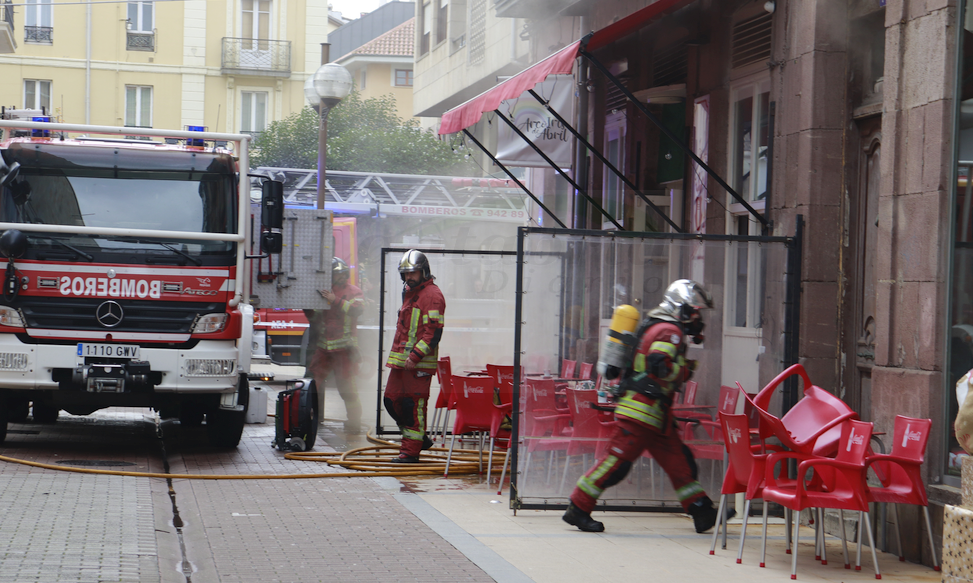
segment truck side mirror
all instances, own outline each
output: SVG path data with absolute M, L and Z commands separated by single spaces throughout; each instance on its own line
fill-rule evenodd
M 283 183 L 278 181 L 268 180 L 264 180 L 262 184 L 261 224 L 264 229 L 279 230 L 283 227 L 283 213 L 284 209 L 283 192 Z

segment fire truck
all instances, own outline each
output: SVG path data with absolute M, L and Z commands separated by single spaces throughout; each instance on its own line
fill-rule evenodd
M 0 302 L 0 441 L 5 438 L 8 421 L 24 421 L 31 410 L 35 422 L 55 422 L 61 410 L 82 416 L 110 406 L 151 407 L 164 417 L 178 417 L 184 425 L 205 425 L 211 443 L 219 447 L 236 447 L 245 421 L 254 319 L 250 297 L 253 262 L 281 252 L 283 201 L 279 182 L 265 180 L 258 200 L 252 201 L 248 165 L 248 135 L 212 133 L 199 126 L 180 131 L 60 124 L 34 112 L 4 110 L 0 116 L 0 267 L 4 272 Z M 319 289 L 330 285 L 330 272 L 305 287 Z M 265 283 L 277 279 L 264 274 Z

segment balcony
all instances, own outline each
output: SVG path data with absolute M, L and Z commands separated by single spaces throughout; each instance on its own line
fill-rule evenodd
M 48 44 L 53 44 L 53 27 L 31 26 L 25 26 L 24 31 L 25 35 L 24 40 L 29 43 Z
M 0 54 L 13 53 L 17 46 L 14 35 L 13 12 L 12 2 L 7 0 L 4 2 L 0 2 Z
M 155 32 L 139 32 L 127 31 L 127 35 L 126 50 L 133 51 L 146 51 L 153 52 L 155 49 L 154 43 L 155 37 Z
M 275 40 L 223 37 L 222 49 L 221 69 L 223 75 L 237 75 L 283 77 L 289 77 L 291 72 L 290 64 L 291 46 L 290 41 L 279 41 Z
M 563 16 L 576 16 L 583 15 L 596 4 L 594 0 L 493 0 L 493 4 L 497 17 L 504 18 L 533 18 L 540 14 L 559 14 Z

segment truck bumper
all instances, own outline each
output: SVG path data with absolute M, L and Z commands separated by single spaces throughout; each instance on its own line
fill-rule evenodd
M 149 362 L 151 372 L 161 374 L 161 381 L 154 385 L 155 393 L 207 394 L 236 392 L 239 381 L 238 358 L 239 352 L 235 341 L 201 341 L 191 349 L 172 349 L 141 347 L 140 360 Z M 57 390 L 60 384 L 54 380 L 55 370 L 75 369 L 79 365 L 86 365 L 85 358 L 78 356 L 76 345 L 34 345 L 21 343 L 14 335 L 0 335 L 0 388 L 18 390 Z M 189 370 L 199 361 L 216 361 L 226 365 L 225 374 L 194 374 Z

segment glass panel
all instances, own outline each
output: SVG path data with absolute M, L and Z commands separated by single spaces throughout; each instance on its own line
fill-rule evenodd
M 25 26 L 38 26 L 38 0 L 27 0 L 27 4 L 25 12 Z
M 26 108 L 34 109 L 37 108 L 36 81 L 30 80 L 25 80 L 24 85 L 25 94 L 24 103 Z
M 242 38 L 249 39 L 254 38 L 254 25 L 253 4 L 253 0 L 242 0 L 242 11 L 241 34 Z M 245 44 L 243 48 L 249 48 Z
M 755 145 L 757 153 L 756 170 L 757 177 L 756 188 L 752 196 L 751 200 L 763 200 L 766 196 L 767 184 L 768 162 L 767 156 L 769 141 L 769 109 L 770 95 L 768 91 L 760 94 L 757 104 L 758 108 L 759 130 L 755 137 L 757 142 Z
M 246 132 L 253 130 L 251 121 L 252 117 L 252 110 L 251 103 L 253 94 L 248 92 L 242 92 L 242 102 L 241 104 L 242 110 L 241 131 Z
M 613 217 L 617 218 L 619 215 L 617 201 L 619 193 L 619 180 L 615 175 L 606 170 L 605 210 Z M 608 140 L 606 151 L 606 157 L 616 168 L 620 168 L 620 148 L 621 144 L 617 130 L 612 132 L 613 137 Z
M 256 100 L 254 126 L 254 130 L 259 132 L 264 130 L 266 127 L 266 119 L 267 97 L 266 93 L 261 92 L 255 94 Z
M 739 327 L 747 327 L 747 314 L 748 282 L 749 269 L 748 262 L 749 256 L 747 244 L 736 244 L 731 248 L 735 259 L 734 280 L 733 284 L 734 288 L 733 295 L 734 299 L 732 325 Z M 735 216 L 736 226 L 736 234 L 747 235 L 748 221 L 746 216 Z
M 151 32 L 154 26 L 153 19 L 153 2 L 142 2 L 142 25 L 140 30 L 144 32 Z
M 47 27 L 52 27 L 52 5 L 49 3 L 45 3 L 40 5 L 40 26 Z
M 50 113 L 51 106 L 50 97 L 51 83 L 48 81 L 38 81 L 40 97 L 39 106 L 45 109 L 46 112 Z
M 140 124 L 143 127 L 151 127 L 152 91 L 151 87 L 141 87 L 140 92 Z
M 126 101 L 125 126 L 136 126 L 137 114 L 137 87 L 127 86 L 126 89 Z
M 973 57 L 970 53 L 970 45 L 973 41 L 973 10 L 969 1 L 964 2 L 963 25 L 960 30 L 960 52 L 963 56 L 956 85 L 960 104 L 958 120 L 959 130 L 957 181 L 953 186 L 956 193 L 952 213 L 954 221 L 955 239 L 952 251 L 952 287 L 950 295 L 951 318 L 947 361 L 948 373 L 944 394 L 947 410 L 947 457 L 940 462 L 945 466 L 946 475 L 957 477 L 961 475 L 962 459 L 967 455 L 956 438 L 954 424 L 958 410 L 956 384 L 960 378 L 973 368 L 973 115 L 973 85 L 967 82 L 973 75 Z M 958 481 L 950 485 L 960 486 Z
M 745 197 L 750 188 L 751 158 L 751 134 L 753 114 L 753 99 L 750 95 L 734 103 L 734 134 L 733 138 L 734 178 L 734 188 Z
M 139 2 L 129 2 L 127 6 L 127 15 L 129 28 L 132 30 L 138 30 L 139 18 Z
M 695 241 L 653 236 L 611 237 L 608 233 L 576 235 L 527 230 L 523 242 L 523 287 L 517 291 L 522 303 L 519 347 L 525 374 L 516 402 L 520 408 L 514 420 L 517 429 L 515 487 L 510 489 L 522 505 L 565 505 L 577 479 L 604 453 L 608 438 L 599 421 L 611 420 L 610 414 L 601 418 L 570 409 L 572 395 L 582 401 L 608 401 L 596 388 L 597 372 L 591 373 L 596 382 L 588 385 L 583 379 L 544 378 L 546 371 L 556 374 L 563 359 L 575 360 L 577 364 L 595 365 L 606 324 L 590 316 L 596 306 L 601 313 L 603 299 L 588 296 L 587 289 L 617 289 L 616 304 L 626 297 L 644 314 L 659 304 L 670 281 L 691 276 L 695 259 L 702 262 L 703 285 L 714 295 L 715 308 L 703 311 L 707 338 L 724 338 L 723 295 L 719 289 L 735 285 L 736 273 L 725 274 L 727 254 L 734 245 L 746 256 L 748 244 L 709 240 Z M 675 506 L 678 500 L 669 480 L 648 456 L 637 459 L 625 480 L 603 492 L 598 504 L 619 508 Z M 736 338 L 688 346 L 687 357 L 699 362 L 693 379 L 699 384 L 695 404 L 716 409 L 723 380 L 723 353 Z M 772 302 L 757 319 L 767 322 L 756 337 L 766 351 L 758 361 L 760 384 L 765 384 L 783 370 L 784 302 Z M 723 447 L 707 448 L 714 443 L 702 426 L 689 430 L 687 445 L 698 463 L 698 480 L 711 498 L 719 492 L 723 474 Z M 765 250 L 771 296 L 783 298 L 787 251 L 780 239 L 759 243 Z M 556 388 L 553 407 L 562 409 L 560 425 L 551 420 L 555 415 L 531 415 L 531 407 L 541 399 L 537 391 Z M 603 268 L 607 258 L 614 258 L 618 268 L 609 270 Z M 776 395 L 770 410 L 779 412 L 782 398 Z M 578 320 L 590 325 L 578 326 L 568 314 L 580 313 Z M 619 283 L 628 288 L 623 295 Z M 562 430 L 573 425 L 573 431 Z

